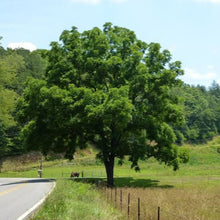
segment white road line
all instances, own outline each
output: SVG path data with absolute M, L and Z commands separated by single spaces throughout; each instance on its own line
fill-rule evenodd
M 55 188 L 56 182 L 54 182 L 52 187 L 50 191 L 46 194 L 45 195 L 42 199 L 31 208 L 18 218 L 17 220 L 24 220 L 29 218 L 32 214 L 38 210 L 43 203 L 47 197 L 53 190 Z

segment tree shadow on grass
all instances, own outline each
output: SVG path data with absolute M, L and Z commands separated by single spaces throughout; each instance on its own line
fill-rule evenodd
M 120 177 L 122 178 L 115 178 L 114 180 L 115 186 L 120 187 L 138 187 L 147 188 L 151 187 L 164 188 L 171 188 L 174 186 L 170 185 L 159 185 L 160 181 L 159 180 L 145 179 L 135 179 L 131 177 L 124 177 L 126 178 Z
M 131 177 L 115 177 L 114 179 L 114 183 L 115 187 L 138 187 L 147 188 L 151 187 L 162 188 L 171 188 L 174 186 L 170 185 L 162 185 L 158 184 L 161 182 L 159 180 L 145 179 L 135 179 Z M 95 184 L 97 185 L 102 182 L 106 182 L 106 178 L 74 178 L 73 180 L 78 182 L 82 182 L 86 183 Z

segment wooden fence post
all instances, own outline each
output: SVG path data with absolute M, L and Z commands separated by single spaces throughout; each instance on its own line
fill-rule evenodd
M 115 209 L 117 205 L 117 188 L 115 186 Z
M 112 201 L 112 186 L 111 188 L 111 203 Z
M 128 193 L 128 211 L 127 209 L 128 219 L 130 215 L 130 193 Z
M 122 190 L 120 190 L 120 206 L 122 212 Z
M 140 220 L 140 198 L 138 198 L 138 220 Z
M 158 220 L 160 220 L 160 207 L 158 207 Z
M 108 203 L 108 187 L 106 191 L 106 197 Z

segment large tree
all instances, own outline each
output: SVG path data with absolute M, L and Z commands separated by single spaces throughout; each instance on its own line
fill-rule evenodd
M 108 186 L 113 186 L 113 176 L 115 157 L 122 161 L 125 155 L 129 155 L 133 167 L 138 170 L 138 160 L 153 157 L 177 169 L 180 160 L 177 147 L 173 145 L 176 138 L 171 125 L 181 123 L 183 119 L 181 108 L 178 104 L 178 98 L 171 88 L 180 86 L 183 82 L 177 77 L 183 74 L 180 62 L 171 62 L 171 53 L 167 50 L 161 51 L 160 45 L 156 43 L 147 44 L 137 39 L 133 31 L 106 23 L 101 31 L 98 27 L 80 33 L 75 26 L 70 31 L 64 30 L 60 37 L 60 42 L 51 42 L 51 49 L 48 54 L 49 65 L 47 71 L 46 80 L 30 80 L 28 85 L 20 101 L 18 115 L 20 122 L 24 124 L 23 133 L 25 144 L 31 148 L 39 149 L 45 154 L 50 150 L 66 152 L 66 156 L 72 157 L 77 146 L 84 147 L 89 143 L 95 145 L 99 150 L 98 157 L 102 159 L 106 169 Z

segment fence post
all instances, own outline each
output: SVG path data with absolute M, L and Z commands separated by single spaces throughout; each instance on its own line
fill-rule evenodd
M 128 193 L 128 211 L 127 209 L 128 215 L 128 219 L 130 215 L 130 193 Z
M 140 220 L 140 198 L 138 198 L 138 220 Z
M 106 197 L 108 203 L 108 187 L 106 191 Z
M 115 209 L 117 205 L 117 188 L 115 186 Z
M 112 186 L 111 188 L 111 203 L 112 201 Z
M 122 190 L 120 190 L 120 206 L 122 212 Z
M 160 220 L 160 207 L 158 207 L 158 220 Z

